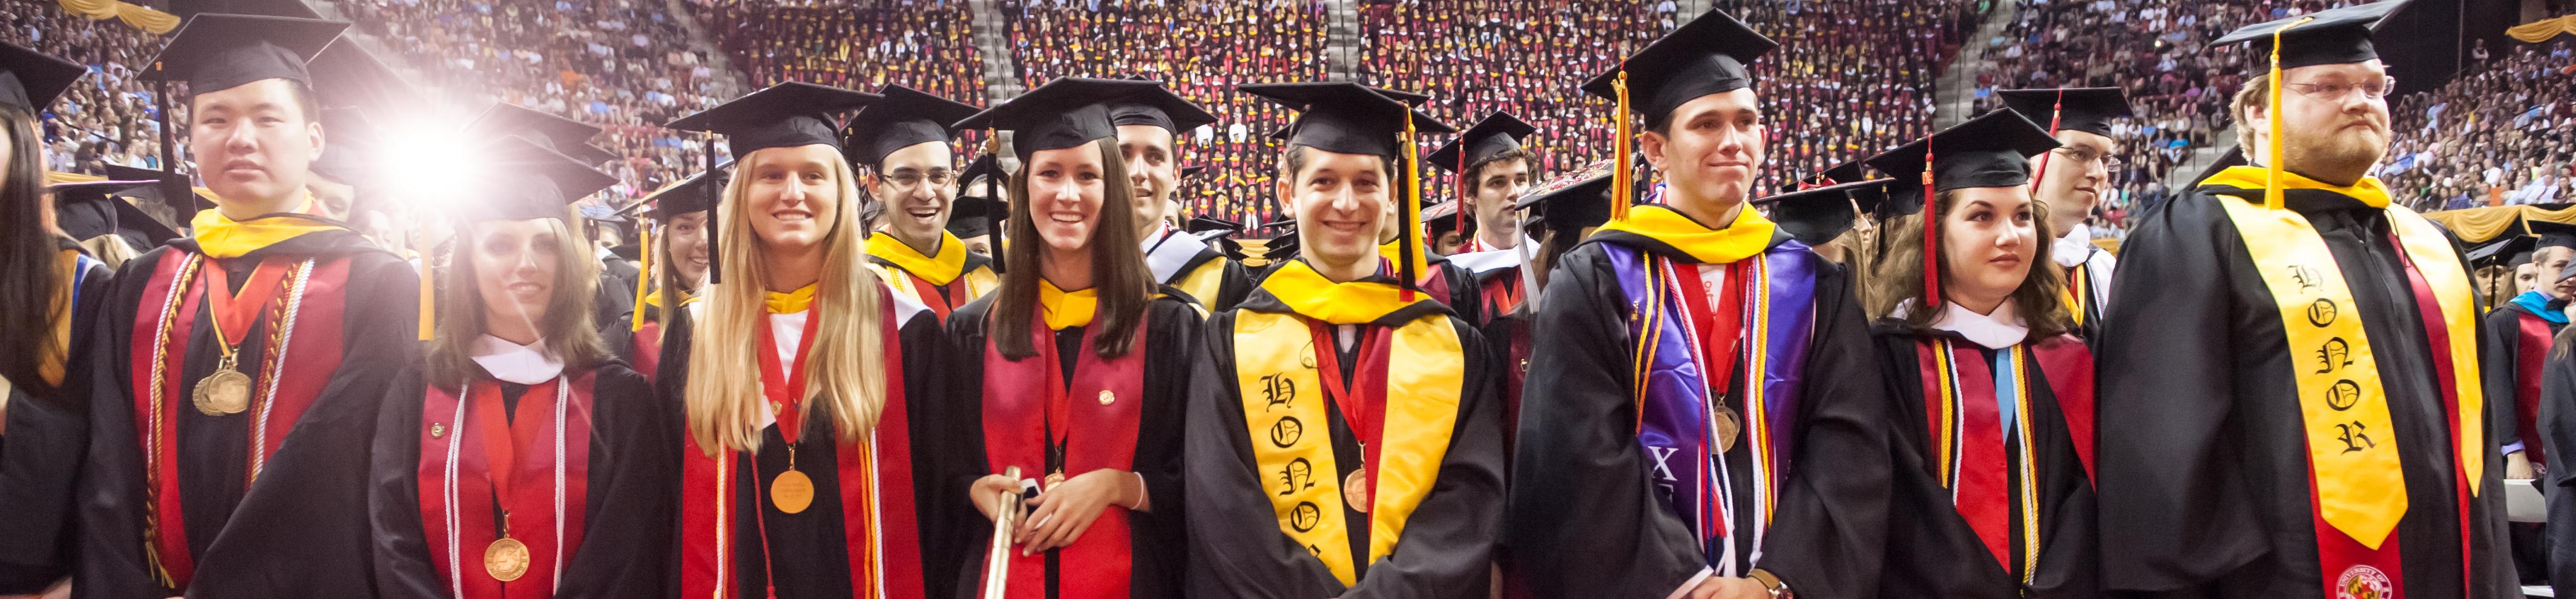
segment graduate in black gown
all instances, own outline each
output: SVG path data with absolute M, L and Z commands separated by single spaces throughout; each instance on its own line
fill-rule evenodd
M 2571 356 L 2568 330 L 2562 327 L 2552 339 L 2553 346 L 2545 355 L 2538 405 L 2537 441 L 2546 451 L 2563 455 L 2576 449 L 2576 356 Z M 2541 579 L 2536 584 L 2549 586 L 2556 593 L 2576 593 L 2576 535 L 2569 532 L 2570 527 L 2563 525 L 2544 529 L 2535 555 L 2516 554 L 2518 565 L 2527 559 L 2541 562 L 2536 569 L 2526 565 L 2522 571 L 2524 580 Z M 2546 518 L 2560 522 L 2576 521 L 2576 493 L 2568 492 L 2567 486 L 2573 475 L 2562 469 L 2538 474 L 2536 483 L 2544 496 Z M 2553 282 L 2576 282 L 2576 269 L 2563 269 Z M 2524 539 L 2516 538 L 2515 545 L 2517 552 L 2526 549 Z M 2525 436 L 2526 444 L 2536 443 Z
M 2234 110 L 2258 165 L 2219 170 L 2188 193 L 2147 211 L 2132 224 L 2097 348 L 2101 373 L 2097 470 L 2103 590 L 2181 596 L 2325 598 L 2392 594 L 2415 598 L 2519 596 L 2507 550 L 2500 456 L 2483 411 L 2508 408 L 2485 402 L 2478 362 L 2478 305 L 2456 243 L 2445 230 L 2398 204 L 2368 170 L 2387 149 L 2387 77 L 2370 42 L 2371 26 L 2399 5 L 2391 0 L 2243 27 L 2217 43 L 2253 42 L 2260 57 L 2283 26 L 2277 63 L 2285 94 L 2240 93 Z
M 1005 569 L 1000 586 L 1011 597 L 1181 597 L 1184 547 L 1181 434 L 1191 360 L 1196 356 L 1201 315 L 1185 296 L 1168 293 L 1136 251 L 1135 203 L 1146 196 L 1129 191 L 1112 124 L 1119 100 L 1166 92 L 1148 81 L 1061 78 L 968 119 L 965 126 L 1013 130 L 1022 168 L 1009 183 L 1025 201 L 1012 207 L 1007 262 L 1020 266 L 1003 276 L 1000 289 L 961 308 L 948 319 L 950 396 L 939 418 L 940 436 L 957 444 L 942 451 L 942 500 L 981 510 L 957 535 L 969 551 L 958 587 L 962 597 L 994 590 L 986 575 Z M 996 501 L 1018 504 L 1004 562 L 986 559 L 994 524 L 1003 513 Z M 1035 497 L 1020 496 L 1028 483 L 1035 483 Z
M 2097 326 L 2117 261 L 2111 252 L 2093 244 L 2093 231 L 2086 223 L 2098 205 L 2121 161 L 2121 150 L 2111 128 L 2115 119 L 2134 117 L 2124 90 L 2114 87 L 2001 90 L 1995 93 L 2008 108 L 2047 130 L 2062 146 L 2029 159 L 2035 199 L 2049 205 L 2055 246 L 2052 259 L 2063 271 L 2079 337 Z
M 1622 62 L 1626 91 L 1619 92 L 1620 71 L 1596 77 L 1585 90 L 1631 103 L 1642 118 L 1644 155 L 1666 181 L 1665 204 L 1631 207 L 1613 200 L 1610 222 L 1553 266 L 1533 331 L 1515 456 L 1508 542 L 1521 572 L 1538 596 L 1694 597 L 1789 593 L 1802 597 L 1865 597 L 1876 591 L 1890 479 L 1884 428 L 1888 406 L 1848 274 L 1745 205 L 1760 156 L 1760 102 L 1744 65 L 1776 45 L 1723 12 L 1711 11 Z M 1632 177 L 1613 168 L 1614 193 Z
M 698 289 L 705 283 L 712 259 L 707 228 L 709 208 L 728 182 L 729 163 L 673 183 L 629 206 L 629 210 L 650 206 L 637 212 L 645 251 L 636 301 L 617 326 L 604 332 L 606 343 L 617 355 L 650 380 L 658 376 L 664 333 L 673 319 L 666 314 L 696 302 Z
M 501 176 L 494 185 L 468 195 L 454 213 L 462 222 L 430 345 L 421 364 L 403 370 L 386 397 L 373 445 L 370 496 L 377 596 L 423 598 L 666 597 L 681 447 L 677 412 L 658 399 L 646 379 L 617 360 L 592 327 L 593 293 L 602 278 L 577 230 L 565 223 L 566 204 L 615 183 L 615 178 L 517 136 L 483 149 Z
M 1446 258 L 1470 273 L 1478 298 L 1476 310 L 1483 325 L 1517 309 L 1527 296 L 1528 277 L 1521 272 L 1526 259 L 1512 250 L 1535 251 L 1535 241 L 1524 235 L 1517 219 L 1515 203 L 1540 179 L 1537 156 L 1519 141 L 1535 133 L 1537 128 L 1505 112 L 1493 112 L 1429 155 L 1428 165 L 1456 174 L 1461 201 L 1447 205 L 1446 217 L 1425 219 L 1433 228 L 1448 226 L 1466 237 Z
M 1889 174 L 1925 174 L 1928 148 L 1933 185 L 1903 185 L 1889 201 L 1890 249 L 1874 279 L 1874 334 L 1887 392 L 1898 406 L 1890 415 L 1895 484 L 1891 499 L 1891 516 L 1884 573 L 1875 596 L 1938 598 L 2096 597 L 2093 494 L 2087 466 L 2093 433 L 2093 357 L 2077 336 L 2061 273 L 2050 260 L 2053 236 L 2046 206 L 2033 198 L 2027 158 L 2058 146 L 2046 131 L 2008 110 L 1998 110 L 1869 159 L 1869 165 Z M 1809 204 L 1848 227 L 1855 202 L 1844 193 L 1849 184 L 1785 194 L 1780 205 Z M 1938 252 L 1926 257 L 1927 237 Z
M 1211 310 L 1223 310 L 1240 301 L 1253 288 L 1249 273 L 1238 261 L 1230 260 L 1200 237 L 1173 224 L 1179 219 L 1168 213 L 1176 203 L 1178 184 L 1184 177 L 1177 151 L 1177 140 L 1189 132 L 1216 121 L 1215 117 L 1163 87 L 1160 82 L 1147 81 L 1148 87 L 1108 106 L 1125 172 L 1137 193 L 1132 223 L 1140 229 L 1139 238 L 1149 269 L 1158 283 L 1178 288 L 1191 300 Z
M 907 295 L 892 292 L 865 263 L 856 178 L 841 155 L 834 114 L 868 105 L 876 95 L 790 81 L 670 123 L 674 129 L 712 131 L 727 136 L 735 164 L 732 178 L 708 222 L 715 259 L 701 301 L 674 314 L 656 384 L 666 398 L 679 398 L 686 415 L 677 567 L 671 573 L 683 597 L 777 597 L 783 599 L 843 599 L 859 597 L 945 597 L 957 565 L 946 557 L 953 506 L 938 502 L 925 454 L 938 442 L 926 424 L 929 410 L 941 395 L 940 330 L 930 310 Z
M 1390 169 L 1416 170 L 1409 139 L 1399 143 L 1408 122 L 1420 132 L 1443 132 L 1448 128 L 1377 92 L 1347 82 L 1246 85 L 1240 90 L 1304 112 L 1291 127 L 1278 198 L 1298 219 L 1304 255 L 1277 268 L 1243 304 L 1210 317 L 1206 350 L 1193 367 L 1187 443 L 1187 495 L 1191 545 L 1190 597 L 1485 597 L 1502 505 L 1501 433 L 1488 348 L 1470 322 L 1411 285 L 1404 259 L 1383 260 L 1376 251 L 1384 215 L 1417 215 L 1413 207 L 1385 210 L 1382 204 L 1419 202 L 1411 177 Z M 1424 251 L 1416 234 L 1399 239 L 1407 253 Z M 1391 228 L 1418 231 L 1409 221 Z
M 989 257 L 970 252 L 945 226 L 954 215 L 955 180 L 964 170 L 956 166 L 951 140 L 959 130 L 951 125 L 978 112 L 977 107 L 900 85 L 888 84 L 878 91 L 884 99 L 851 119 L 846 132 L 846 157 L 868 177 L 864 189 L 883 213 L 869 220 L 878 225 L 866 242 L 871 266 L 878 269 L 897 290 L 930 307 L 942 320 L 956 308 L 996 288 L 998 271 Z
M 409 265 L 340 223 L 322 217 L 306 188 L 310 162 L 328 146 L 307 92 L 304 62 L 336 38 L 346 22 L 201 13 L 181 27 L 148 75 L 184 80 L 192 94 L 183 129 L 217 207 L 194 215 L 192 237 L 173 241 L 125 264 L 100 322 L 89 453 L 81 482 L 79 594 L 100 597 L 353 597 L 373 594 L 367 511 L 367 448 L 388 383 L 417 357 L 419 280 Z
M 2538 236 L 2525 235 L 2523 231 L 2510 231 L 2506 235 L 2536 246 L 2524 260 L 2538 281 L 2550 282 L 2498 302 L 2483 316 L 2481 373 L 2491 417 L 2497 422 L 2494 431 L 2504 457 L 2505 479 L 2526 480 L 2547 476 L 2550 469 L 2545 444 L 2538 443 L 2544 363 L 2558 333 L 2570 320 L 2565 310 L 2570 294 L 2576 292 L 2576 281 L 2565 281 L 2560 277 L 2576 254 L 2576 225 L 2546 221 L 2525 221 L 2526 230 Z M 2509 523 L 2516 567 L 2524 583 L 2545 585 L 2549 569 L 2542 523 Z
M 82 65 L 10 44 L 0 44 L 0 149 L 0 281 L 10 282 L 0 293 L 0 339 L 14 340 L 0 347 L 0 512 L 10 516 L 0 519 L 0 595 L 42 593 L 67 577 L 71 568 L 73 489 L 88 436 L 87 387 L 78 377 L 90 376 L 88 350 L 94 330 L 86 324 L 96 317 L 112 275 L 107 267 L 86 254 L 56 226 L 46 183 L 47 171 L 37 115 L 86 72 Z M 91 196 L 139 182 L 88 185 Z M 50 193 L 61 198 L 85 193 L 56 184 Z

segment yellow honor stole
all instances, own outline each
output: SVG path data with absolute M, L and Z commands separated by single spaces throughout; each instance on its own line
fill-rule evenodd
M 1097 287 L 1070 292 L 1063 291 L 1053 284 L 1041 278 L 1040 282 L 1038 307 L 1045 323 L 1050 330 L 1060 331 L 1070 327 L 1087 325 L 1093 320 L 1097 305 Z
M 804 312 L 810 309 L 814 301 L 817 285 L 811 284 L 787 293 L 767 292 L 764 297 L 765 308 L 772 314 L 790 314 Z
M 1710 264 L 1728 264 L 1756 255 L 1769 247 L 1776 231 L 1776 224 L 1751 208 L 1743 209 L 1727 228 L 1711 229 L 1663 205 L 1639 205 L 1630 210 L 1627 219 L 1613 221 L 1601 227 L 1599 231 L 1620 231 L 1655 239 L 1689 255 L 1700 262 Z
M 1344 509 L 1346 499 L 1327 424 L 1335 407 L 1326 402 L 1317 361 L 1335 359 L 1328 348 L 1317 348 L 1308 321 L 1364 325 L 1412 303 L 1400 301 L 1396 285 L 1379 282 L 1332 283 L 1301 261 L 1290 261 L 1261 285 L 1290 308 L 1288 314 L 1239 310 L 1233 328 L 1237 380 L 1254 455 L 1281 530 L 1319 559 L 1346 587 L 1358 584 Z M 1376 470 L 1377 489 L 1368 499 L 1370 546 L 1366 564 L 1392 554 L 1412 511 L 1433 487 L 1458 417 L 1463 376 L 1461 341 L 1444 313 L 1433 312 L 1393 328 L 1385 389 L 1385 417 Z
M 200 253 L 214 259 L 227 259 L 239 257 L 273 244 L 314 232 L 342 230 L 342 227 L 291 215 L 274 215 L 243 221 L 235 221 L 221 214 L 219 210 L 209 209 L 198 212 L 190 224 L 194 232 L 192 238 L 199 246 Z
M 869 255 L 892 264 L 899 269 L 935 286 L 945 286 L 963 276 L 966 280 L 966 297 L 956 299 L 953 303 L 961 306 L 968 301 L 980 297 L 998 287 L 996 275 L 988 268 L 979 268 L 972 272 L 965 271 L 966 251 L 963 242 L 950 233 L 942 231 L 936 256 L 926 256 L 884 232 L 873 233 L 868 239 L 866 250 Z M 911 279 L 897 273 L 880 270 L 880 274 L 898 291 L 919 298 L 930 291 L 915 289 Z
M 2407 496 L 2382 380 L 2348 284 L 2324 241 L 2308 220 L 2295 211 L 2269 208 L 2229 196 L 2216 199 L 2237 229 L 2263 281 L 2277 303 L 2291 353 L 2320 517 L 2364 546 L 2377 550 L 2407 510 Z M 2475 307 L 2459 258 L 2440 229 L 2410 209 L 2391 203 L 2377 179 L 2366 178 L 2354 186 L 2333 186 L 2284 171 L 2284 188 L 2331 190 L 2385 211 L 2404 253 L 2434 291 L 2444 322 L 2459 412 L 2458 454 L 2472 495 L 2478 494 L 2483 467 L 2483 406 L 2476 352 Z M 2211 177 L 2204 185 L 2264 190 L 2265 168 L 2238 166 Z

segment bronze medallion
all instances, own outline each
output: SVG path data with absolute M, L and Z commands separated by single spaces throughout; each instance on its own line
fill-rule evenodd
M 810 506 L 815 496 L 815 488 L 809 477 L 796 470 L 791 469 L 784 472 L 773 479 L 770 490 L 770 497 L 779 511 L 788 514 L 799 514 Z
M 193 404 L 201 413 L 211 416 L 221 416 L 241 413 L 248 408 L 251 395 L 251 377 L 230 368 L 220 368 L 215 372 L 198 381 L 193 390 Z
M 1362 513 L 1369 513 L 1372 507 L 1370 493 L 1366 486 L 1365 468 L 1352 471 L 1346 476 L 1342 484 L 1342 490 L 1346 504 L 1349 508 Z
M 1729 408 L 1719 407 L 1713 416 L 1715 421 L 1715 437 L 1712 441 L 1715 454 L 1723 454 L 1733 447 L 1741 431 L 1741 423 L 1736 412 Z
M 507 537 L 503 537 L 488 546 L 484 556 L 484 563 L 488 574 L 498 581 L 505 582 L 512 582 L 525 575 L 531 566 L 531 557 L 528 548 L 520 541 Z

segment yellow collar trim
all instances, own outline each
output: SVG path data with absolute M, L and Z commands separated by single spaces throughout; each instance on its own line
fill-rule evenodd
M 1641 205 L 1631 209 L 1625 220 L 1614 220 L 1599 229 L 1605 231 L 1621 231 L 1646 237 L 1665 243 L 1703 263 L 1732 263 L 1758 254 L 1769 247 L 1777 229 L 1777 225 L 1750 207 L 1741 210 L 1733 223 L 1723 229 L 1711 229 L 1666 206 L 1656 205 Z
M 1366 324 L 1415 303 L 1432 301 L 1427 295 L 1417 293 L 1411 302 L 1401 300 L 1401 289 L 1393 283 L 1360 281 L 1337 283 L 1326 278 L 1302 260 L 1289 261 L 1263 282 L 1260 288 L 1278 299 L 1296 314 L 1332 324 Z
M 774 314 L 788 314 L 804 312 L 811 309 L 818 286 L 810 284 L 788 293 L 767 292 L 765 299 L 766 309 Z
M 1039 292 L 1039 304 L 1043 319 L 1050 330 L 1062 330 L 1069 327 L 1085 326 L 1091 323 L 1096 311 L 1098 298 L 1097 287 L 1068 292 L 1041 278 Z
M 926 256 L 886 232 L 876 232 L 869 237 L 866 250 L 870 255 L 891 263 L 900 269 L 922 278 L 935 286 L 948 284 L 963 273 L 967 254 L 963 242 L 950 233 L 942 230 L 936 256 Z
M 2313 189 L 2329 191 L 2356 199 L 2373 208 L 2385 208 L 2390 205 L 2390 195 L 2383 183 L 2375 177 L 2366 176 L 2351 186 L 2338 186 L 2318 181 L 2294 172 L 2284 170 L 2281 174 L 2284 189 Z M 2208 178 L 2202 185 L 2258 190 L 2266 189 L 2267 168 L 2253 166 L 2235 166 L 2224 169 Z
M 246 221 L 234 221 L 213 208 L 199 212 L 192 221 L 193 237 L 201 252 L 211 258 L 224 259 L 239 257 L 274 244 L 315 232 L 344 230 L 338 226 L 290 215 L 267 216 Z

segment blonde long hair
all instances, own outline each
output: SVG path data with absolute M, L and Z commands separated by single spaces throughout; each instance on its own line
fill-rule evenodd
M 716 255 L 724 281 L 703 287 L 702 311 L 695 320 L 684 403 L 689 432 L 700 448 L 758 451 L 761 440 L 761 414 L 768 406 L 757 377 L 761 371 L 755 351 L 775 351 L 759 342 L 766 309 L 765 257 L 750 225 L 747 196 L 753 176 L 737 176 L 727 184 L 717 213 L 721 227 Z M 884 346 L 882 283 L 865 265 L 864 228 L 858 216 L 860 197 L 847 164 L 828 160 L 835 195 L 828 207 L 836 216 L 833 228 L 824 235 L 824 265 L 810 317 L 821 318 L 807 361 L 806 380 L 809 400 L 801 408 L 805 418 L 830 417 L 841 443 L 857 441 L 874 428 L 885 406 L 887 373 Z M 746 156 L 738 171 L 749 174 L 763 158 L 762 151 Z

